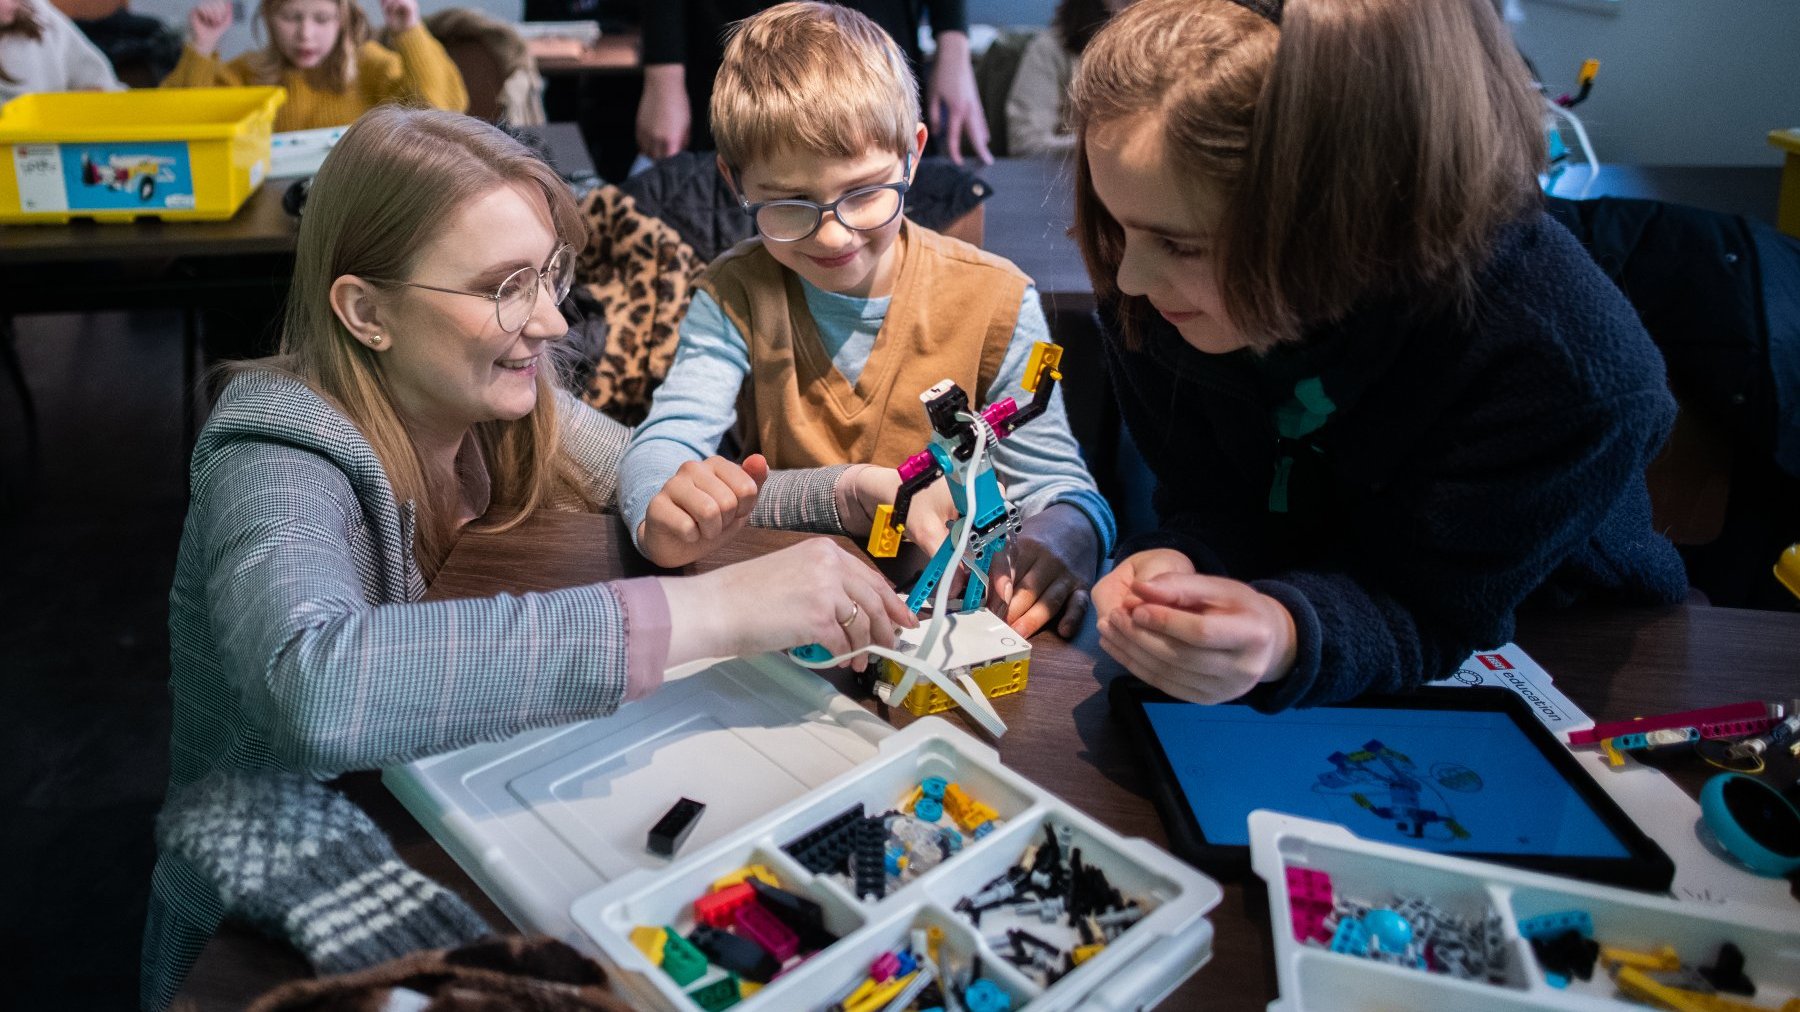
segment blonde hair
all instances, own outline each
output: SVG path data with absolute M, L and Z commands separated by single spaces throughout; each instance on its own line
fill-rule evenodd
M 355 82 L 357 74 L 357 50 L 372 37 L 372 30 L 365 14 L 356 0 L 336 0 L 340 22 L 338 36 L 331 51 L 317 66 L 306 71 L 310 85 L 331 91 L 342 92 Z M 263 48 L 248 55 L 248 67 L 252 80 L 261 84 L 278 84 L 291 65 L 279 49 L 272 21 L 284 5 L 292 0 L 261 0 L 252 21 L 253 31 L 258 25 L 269 38 Z
M 416 556 L 426 578 L 434 576 L 455 539 L 457 489 L 427 469 L 396 407 L 378 355 L 353 338 L 331 307 L 330 288 L 336 278 L 350 274 L 370 281 L 409 277 L 421 251 L 460 208 L 500 186 L 514 185 L 543 194 L 560 237 L 580 250 L 587 242 L 587 228 L 565 184 L 545 163 L 491 124 L 455 113 L 381 106 L 359 117 L 333 148 L 316 176 L 300 226 L 294 271 L 277 358 L 246 366 L 279 369 L 307 383 L 356 424 L 380 458 L 397 502 L 416 501 L 418 513 Z M 492 482 L 491 508 L 480 529 L 501 530 L 515 525 L 532 510 L 572 500 L 595 509 L 573 461 L 562 451 L 557 434 L 557 405 L 549 369 L 538 373 L 536 407 L 522 419 L 481 422 L 473 427 Z M 448 339 L 432 335 L 412 335 L 415 340 Z
M 920 116 L 917 83 L 903 53 L 887 33 L 862 13 L 835 4 L 815 2 L 790 2 L 774 6 L 732 26 L 711 98 L 711 124 L 718 153 L 727 165 L 737 168 L 786 148 L 825 157 L 855 158 L 873 150 L 889 149 L 899 156 L 910 152 Z
M 1075 232 L 1099 297 L 1117 302 L 1128 344 L 1151 316 L 1145 299 L 1122 297 L 1115 283 L 1124 245 L 1122 230 L 1093 192 L 1087 140 L 1102 125 L 1146 114 L 1159 118 L 1170 161 L 1220 194 L 1225 208 L 1213 251 L 1224 305 L 1235 327 L 1256 347 L 1296 338 L 1307 328 L 1339 319 L 1368 298 L 1404 297 L 1419 309 L 1473 309 L 1476 277 L 1494 233 L 1540 201 L 1535 175 L 1544 162 L 1542 103 L 1490 0 L 1287 0 L 1279 26 L 1232 0 L 1142 0 L 1117 14 L 1089 45 L 1072 84 L 1073 117 L 1079 136 Z

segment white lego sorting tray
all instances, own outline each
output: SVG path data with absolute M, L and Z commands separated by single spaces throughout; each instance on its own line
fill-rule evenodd
M 628 937 L 635 926 L 669 925 L 685 935 L 695 924 L 691 907 L 714 880 L 750 864 L 766 865 L 787 888 L 822 904 L 828 928 L 841 939 L 736 1005 L 746 1012 L 821 1008 L 867 974 L 871 961 L 883 952 L 905 947 L 913 926 L 939 926 L 958 963 L 980 954 L 983 974 L 1012 995 L 1015 1009 L 1137 1010 L 1154 1004 L 1210 958 L 1212 929 L 1205 916 L 1221 899 L 1218 884 L 1144 840 L 1124 838 L 1002 765 L 993 749 L 941 719 L 923 718 L 880 742 L 878 755 L 825 785 L 704 847 L 690 848 L 667 869 L 632 871 L 576 901 L 571 917 L 596 943 L 617 985 L 644 1007 L 688 1012 L 699 1008 L 685 995 L 717 973 L 682 988 L 638 950 Z M 1095 956 L 1045 989 L 1013 968 L 983 938 L 1005 924 L 996 914 L 977 930 L 954 906 L 1005 872 L 1042 833 L 1046 821 L 1068 825 L 1085 864 L 1103 869 L 1114 887 L 1151 909 Z M 895 808 L 920 781 L 933 775 L 959 784 L 970 797 L 997 810 L 1001 826 L 981 839 L 969 839 L 962 851 L 879 900 L 862 901 L 832 875 L 812 875 L 781 847 L 860 802 L 871 816 Z
M 1249 816 L 1253 869 L 1267 883 L 1280 997 L 1269 1005 L 1270 1012 L 1456 1010 L 1564 1009 L 1585 1012 L 1616 1012 L 1647 1007 L 1618 998 L 1606 971 L 1596 965 L 1591 981 L 1572 980 L 1566 990 L 1552 987 L 1518 928 L 1519 920 L 1576 909 L 1589 912 L 1596 942 L 1645 952 L 1671 944 L 1687 966 L 1709 965 L 1724 942 L 1736 943 L 1745 956 L 1745 972 L 1757 987 L 1753 1005 L 1774 1010 L 1800 993 L 1800 907 L 1783 910 L 1753 906 L 1689 902 L 1363 840 L 1340 826 L 1259 810 Z M 1507 970 L 1502 984 L 1460 979 L 1332 952 L 1300 942 L 1292 931 L 1285 871 L 1297 867 L 1329 873 L 1334 894 L 1379 904 L 1395 894 L 1419 896 L 1458 918 L 1493 910 L 1500 915 L 1508 944 Z
M 898 732 L 812 673 L 775 654 L 672 670 L 660 691 L 607 717 L 533 732 L 386 770 L 383 782 L 519 928 L 557 936 L 601 958 L 619 986 L 656 1008 L 696 1009 L 675 984 L 628 942 L 637 923 L 693 926 L 689 907 L 716 877 L 754 859 L 775 869 L 784 884 L 821 901 L 839 941 L 742 1003 L 743 1009 L 801 1009 L 852 982 L 878 953 L 902 945 L 915 919 L 942 926 L 953 952 L 983 954 L 984 973 L 1036 1009 L 1137 1009 L 1149 1006 L 1205 962 L 1211 952 L 1211 927 L 1204 916 L 1220 899 L 1217 884 L 1145 841 L 1124 839 L 1000 764 L 994 750 L 942 720 L 926 718 Z M 1077 843 L 1123 892 L 1143 896 L 1158 908 L 1046 992 L 989 951 L 953 903 L 1004 871 L 1041 832 L 1046 817 L 1072 826 Z M 920 779 L 935 773 L 960 782 L 972 799 L 997 808 L 1004 825 L 937 868 L 877 903 L 862 904 L 834 883 L 814 882 L 779 846 L 860 800 L 875 814 L 895 806 Z M 708 806 L 672 861 L 646 850 L 648 829 L 683 795 Z

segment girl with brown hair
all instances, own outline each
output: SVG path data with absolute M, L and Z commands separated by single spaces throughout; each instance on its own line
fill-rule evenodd
M 68 17 L 45 0 L 0 0 L 0 106 L 21 94 L 85 90 L 118 90 L 122 87 L 105 55 L 90 41 Z
M 421 22 L 417 0 L 381 0 L 385 24 L 393 50 L 372 40 L 369 22 L 356 0 L 264 0 L 254 14 L 269 42 L 226 63 L 217 56 L 220 42 L 233 23 L 232 0 L 203 0 L 190 11 L 190 39 L 177 66 L 162 83 L 163 87 L 282 85 L 289 98 L 276 115 L 276 132 L 346 125 L 383 102 L 412 102 L 461 113 L 468 107 L 468 97 L 459 70 Z
M 1136 675 L 1180 697 L 1205 703 L 1240 698 L 1269 710 L 1410 688 L 1451 674 L 1472 651 L 1508 641 L 1520 605 L 1598 599 L 1662 605 L 1685 595 L 1685 571 L 1671 544 L 1652 527 L 1644 473 L 1676 413 L 1660 356 L 1628 304 L 1569 234 L 1543 214 L 1535 177 L 1543 158 L 1542 105 L 1489 0 L 1144 0 L 1119 14 L 1089 45 L 1072 89 L 1078 137 L 1076 232 L 1104 310 L 1108 364 L 1131 434 L 1156 476 L 1160 530 L 1120 546 L 1118 564 L 1093 590 L 1103 647 Z
M 618 463 L 630 432 L 555 386 L 548 353 L 567 328 L 556 305 L 568 294 L 573 259 L 586 241 L 582 218 L 555 172 L 493 126 L 455 113 L 382 107 L 362 117 L 341 139 L 318 172 L 301 228 L 280 356 L 238 367 L 194 446 L 190 502 L 171 597 L 171 794 L 221 771 L 291 770 L 326 776 L 398 763 L 539 727 L 600 715 L 656 689 L 667 666 L 819 642 L 834 654 L 894 641 L 895 627 L 917 624 L 886 582 L 863 562 L 823 538 L 693 578 L 632 580 L 519 596 L 432 602 L 420 600 L 461 529 L 505 529 L 536 509 L 589 511 L 615 505 Z M 179 855 L 163 852 L 154 871 L 143 967 L 143 1004 L 162 1008 L 219 922 L 222 900 Z M 844 533 L 837 518 L 875 509 L 858 501 L 849 467 L 773 473 L 729 520 Z

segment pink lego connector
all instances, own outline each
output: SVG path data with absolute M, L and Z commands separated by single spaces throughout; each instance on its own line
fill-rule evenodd
M 1333 909 L 1333 896 L 1330 876 L 1325 872 L 1309 869 L 1290 867 L 1285 870 L 1292 926 L 1297 941 L 1312 939 L 1326 941 L 1329 937 L 1323 929 L 1323 922 Z

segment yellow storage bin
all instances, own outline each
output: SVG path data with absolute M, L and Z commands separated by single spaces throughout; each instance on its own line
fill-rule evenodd
M 278 86 L 33 94 L 22 96 L 0 107 L 0 142 L 6 149 L 0 160 L 0 223 L 65 223 L 76 216 L 117 223 L 150 216 L 170 220 L 221 220 L 231 218 L 268 173 L 273 119 L 287 92 Z
M 1771 131 L 1768 138 L 1770 144 L 1786 151 L 1785 164 L 1780 191 L 1777 221 L 1780 231 L 1800 238 L 1800 127 Z

